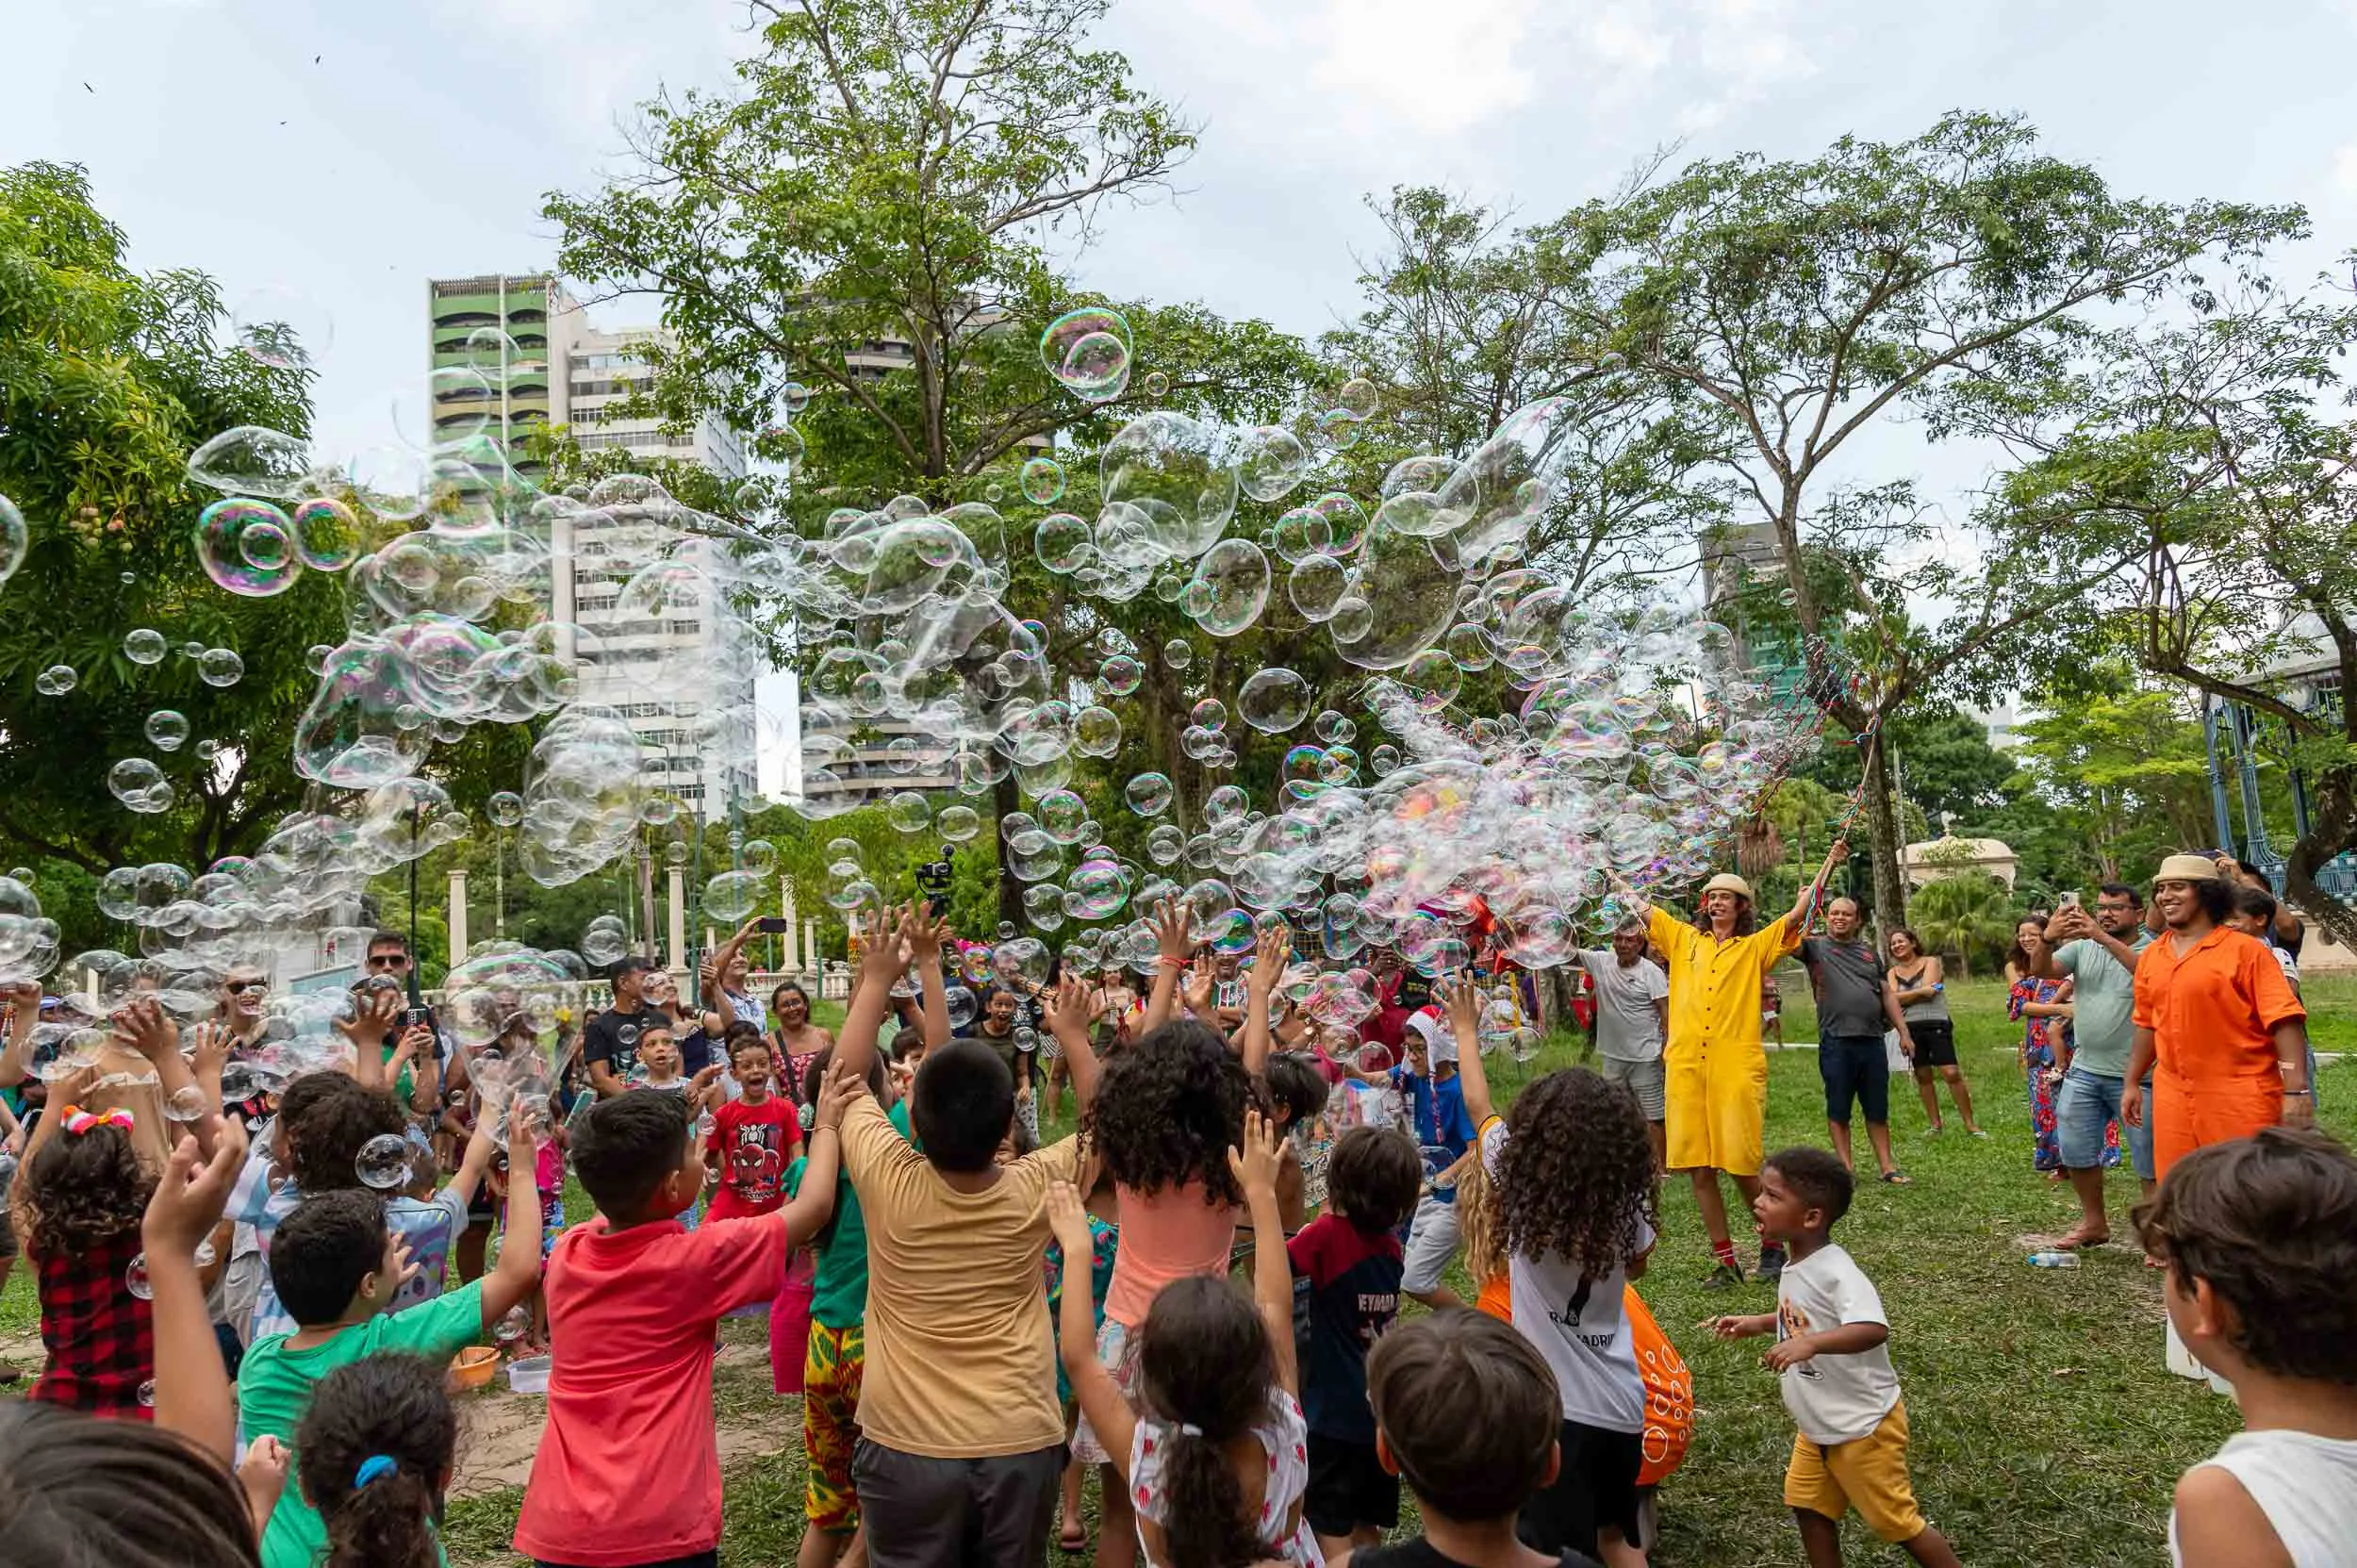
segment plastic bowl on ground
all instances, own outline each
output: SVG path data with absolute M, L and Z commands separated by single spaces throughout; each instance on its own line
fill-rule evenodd
M 451 1382 L 460 1390 L 473 1390 L 487 1386 L 496 1373 L 500 1354 L 493 1346 L 471 1346 L 463 1350 L 453 1360 L 450 1369 Z

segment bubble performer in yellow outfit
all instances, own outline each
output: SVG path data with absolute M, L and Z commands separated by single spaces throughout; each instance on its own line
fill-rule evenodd
M 1689 925 L 1645 902 L 1648 938 L 1668 959 L 1669 1002 L 1665 1067 L 1667 1165 L 1689 1172 L 1716 1262 L 1706 1288 L 1739 1286 L 1744 1277 L 1736 1258 L 1719 1176 L 1731 1176 L 1747 1207 L 1760 1190 L 1767 1070 L 1761 1033 L 1763 981 L 1773 963 L 1797 948 L 1812 904 L 1831 869 L 1847 857 L 1847 842 L 1838 840 L 1816 879 L 1802 888 L 1791 912 L 1755 929 L 1752 890 L 1742 877 L 1716 875 L 1704 885 L 1700 921 Z M 1781 1248 L 1763 1243 L 1757 1278 L 1771 1282 L 1780 1276 L 1785 1260 Z

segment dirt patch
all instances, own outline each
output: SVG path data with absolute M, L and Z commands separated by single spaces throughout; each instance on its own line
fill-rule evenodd
M 459 1424 L 457 1463 L 449 1494 L 462 1498 L 526 1485 L 548 1411 L 544 1395 L 519 1395 L 506 1390 L 503 1369 L 501 1378 L 482 1391 L 462 1396 L 457 1402 Z M 723 1346 L 716 1362 L 716 1381 L 734 1396 L 717 1402 L 734 1408 L 717 1424 L 719 1457 L 724 1466 L 739 1460 L 772 1455 L 799 1441 L 799 1402 L 773 1395 L 774 1406 L 768 1411 L 740 1395 L 757 1376 L 763 1392 L 769 1387 L 770 1370 L 766 1344 L 731 1343 Z

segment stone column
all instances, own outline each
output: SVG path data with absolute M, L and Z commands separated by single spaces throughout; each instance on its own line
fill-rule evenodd
M 784 973 L 798 972 L 800 967 L 797 948 L 798 924 L 795 899 L 790 877 L 781 876 L 782 901 L 781 910 L 785 923 L 780 966 Z
M 667 867 L 668 902 L 668 967 L 674 971 L 683 971 L 685 964 L 686 931 L 685 916 L 685 872 L 683 867 Z
M 817 924 L 816 918 L 806 918 L 802 923 L 803 972 L 817 972 L 820 967 L 820 950 L 817 938 Z
M 453 867 L 449 873 L 449 893 L 446 916 L 449 942 L 448 963 L 454 966 L 465 958 L 469 945 L 468 909 L 468 870 L 462 867 Z

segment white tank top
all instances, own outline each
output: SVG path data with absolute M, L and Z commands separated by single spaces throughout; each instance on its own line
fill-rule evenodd
M 2357 1441 L 2329 1439 L 2283 1428 L 2236 1433 L 2208 1462 L 2232 1474 L 2260 1507 L 2297 1568 L 2349 1568 L 2357 1563 Z M 2169 1535 L 2172 1565 L 2183 1568 L 2176 1543 L 2176 1522 L 2172 1511 Z

